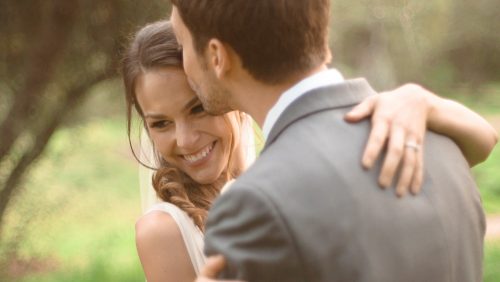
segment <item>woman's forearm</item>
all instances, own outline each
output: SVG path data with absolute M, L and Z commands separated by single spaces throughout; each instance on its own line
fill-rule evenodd
M 429 130 L 448 136 L 454 140 L 461 150 L 471 167 L 483 161 L 488 157 L 498 140 L 498 134 L 494 128 L 482 117 L 478 114 L 461 104 L 451 100 L 442 98 L 429 92 L 428 99 L 431 109 L 429 113 L 427 125 Z

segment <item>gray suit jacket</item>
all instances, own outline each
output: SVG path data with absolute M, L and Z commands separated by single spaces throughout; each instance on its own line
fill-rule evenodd
M 383 190 L 376 185 L 381 163 L 368 172 L 359 165 L 371 124 L 367 121 L 352 125 L 344 122 L 343 116 L 353 106 L 374 92 L 365 80 L 359 79 L 335 86 L 317 89 L 298 99 L 286 109 L 272 129 L 264 150 L 252 167 L 243 175 L 214 203 L 207 220 L 205 253 L 209 255 L 221 253 L 227 258 L 228 264 L 221 277 L 242 279 L 248 281 L 418 281 L 435 282 L 481 281 L 485 221 L 478 190 L 471 176 L 468 165 L 457 146 L 448 138 L 429 132 L 425 141 L 425 178 L 422 192 L 417 196 L 407 196 L 398 200 L 393 189 Z

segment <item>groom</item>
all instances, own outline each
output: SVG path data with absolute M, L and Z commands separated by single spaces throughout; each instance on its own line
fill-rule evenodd
M 213 205 L 206 226 L 206 253 L 210 255 L 221 254 L 227 258 L 227 263 L 219 278 L 256 281 L 481 281 L 484 217 L 477 188 L 472 179 L 466 162 L 455 144 L 443 136 L 428 132 L 425 142 L 425 183 L 419 196 L 396 199 L 390 191 L 377 189 L 378 162 L 375 170 L 365 171 L 360 166 L 361 152 L 368 135 L 369 123 L 347 124 L 343 121 L 344 114 L 364 98 L 375 93 L 364 79 L 345 81 L 336 70 L 328 70 L 325 64 L 331 59 L 327 41 L 330 8 L 328 0 L 172 0 L 174 6 L 171 18 L 178 40 L 183 49 L 185 71 L 206 110 L 216 115 L 235 109 L 249 113 L 263 129 L 266 142 L 263 152 L 253 166 L 232 185 Z M 408 139 L 404 154 L 416 154 L 423 144 Z

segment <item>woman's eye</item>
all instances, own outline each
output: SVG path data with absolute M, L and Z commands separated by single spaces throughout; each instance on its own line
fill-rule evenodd
M 205 112 L 205 111 L 202 104 L 198 104 L 200 105 L 195 106 L 191 109 L 191 113 L 193 114 L 197 114 Z
M 150 123 L 150 127 L 152 128 L 156 128 L 159 129 L 167 127 L 170 123 L 171 122 L 164 120 L 160 120 L 162 121 L 158 121 Z

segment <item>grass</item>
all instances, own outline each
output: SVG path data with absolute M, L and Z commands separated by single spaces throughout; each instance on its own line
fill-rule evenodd
M 134 225 L 136 218 L 141 214 L 138 188 L 137 164 L 130 154 L 126 138 L 124 124 L 115 120 L 96 122 L 70 129 L 64 129 L 58 132 L 52 141 L 43 159 L 31 173 L 22 193 L 13 204 L 16 208 L 11 210 L 7 216 L 7 242 L 20 242 L 15 255 L 21 266 L 21 271 L 9 281 L 29 282 L 34 281 L 145 281 L 135 250 L 134 233 Z M 30 271 L 29 266 L 35 260 L 39 266 Z
M 481 192 L 484 207 L 487 214 L 500 214 L 500 145 L 497 145 L 487 160 L 473 168 L 473 173 Z M 453 97 L 465 104 L 474 110 L 480 113 L 487 118 L 500 133 L 500 84 L 491 83 L 475 89 L 463 89 L 453 93 Z
M 485 252 L 485 256 L 483 268 L 483 282 L 495 282 L 500 281 L 500 241 L 491 241 L 486 243 Z
M 500 214 L 500 145 L 497 145 L 487 160 L 473 168 L 473 173 L 481 193 L 484 208 L 487 215 L 496 215 Z M 494 127 L 500 132 L 500 84 L 493 85 L 487 85 L 481 89 L 476 93 L 468 91 L 468 95 L 454 93 L 453 98 L 459 100 L 474 110 L 479 112 L 492 122 Z M 486 241 L 483 268 L 483 282 L 493 282 L 500 281 L 500 239 Z
M 130 282 L 145 281 L 141 271 L 135 268 L 128 268 L 121 264 L 114 263 L 114 257 L 107 256 L 105 257 L 96 257 L 94 261 L 89 266 L 84 269 L 78 270 L 73 270 L 66 272 L 61 271 L 42 275 L 32 275 L 21 280 L 24 282 L 44 282 L 65 281 L 80 282 L 113 281 Z
M 136 218 L 140 215 L 140 197 L 138 189 L 137 166 L 129 151 L 123 122 L 112 119 L 93 121 L 81 126 L 60 130 L 53 139 L 44 157 L 31 172 L 23 191 L 15 200 L 6 218 L 6 239 L 0 247 L 0 258 L 9 244 L 14 244 L 15 258 L 21 266 L 13 277 L 9 277 L 7 281 L 23 282 L 94 281 L 144 281 L 142 271 L 136 254 L 133 229 Z M 488 161 L 474 168 L 473 172 L 481 191 L 486 212 L 490 214 L 500 214 L 500 146 L 497 146 Z M 484 281 L 500 281 L 500 242 L 487 242 L 485 250 Z M 488 114 L 500 115 L 499 111 L 488 107 Z
M 487 214 L 500 214 L 500 146 L 497 145 L 490 156 L 487 161 L 474 167 L 473 170 L 474 175 L 482 196 L 483 206 Z
M 500 115 L 500 82 L 490 82 L 492 83 L 483 84 L 480 86 L 469 87 L 465 86 L 457 86 L 452 90 L 447 86 L 448 92 L 446 93 L 441 93 L 442 95 L 458 101 L 466 105 L 472 109 L 486 116 L 491 115 Z

